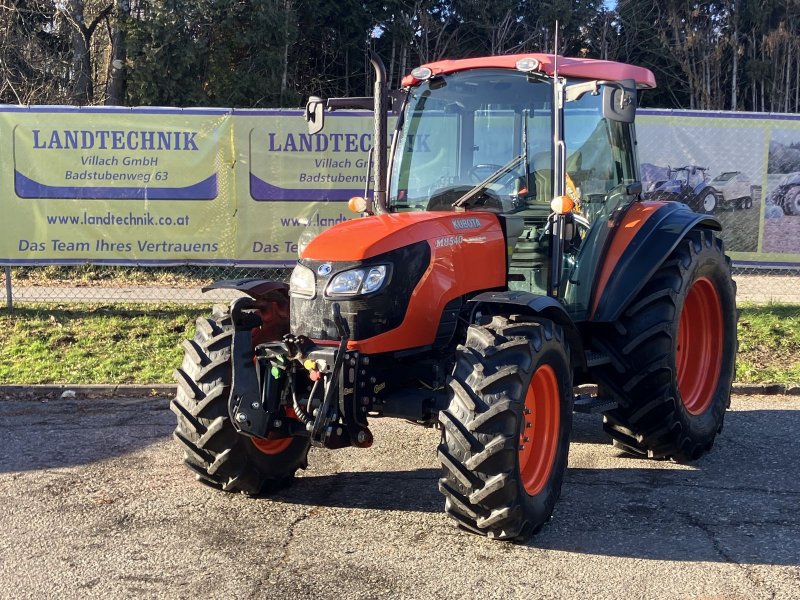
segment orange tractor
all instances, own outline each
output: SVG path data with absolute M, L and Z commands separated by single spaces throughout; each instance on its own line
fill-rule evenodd
M 306 464 L 309 447 L 369 447 L 373 441 L 370 420 L 392 416 L 441 429 L 439 486 L 446 510 L 463 528 L 497 539 L 525 540 L 551 517 L 566 469 L 573 411 L 602 413 L 604 428 L 616 446 L 632 454 L 690 462 L 710 449 L 728 408 L 737 345 L 735 287 L 715 219 L 673 202 L 644 202 L 641 198 L 634 126 L 637 91 L 656 85 L 649 70 L 612 62 L 532 54 L 437 62 L 414 69 L 398 92 L 387 93 L 383 63 L 373 54 L 376 79 L 374 97 L 308 101 L 306 116 L 312 133 L 322 131 L 326 109 L 371 107 L 375 115 L 373 194 L 353 202 L 364 216 L 335 225 L 303 246 L 289 283 L 256 280 L 224 281 L 212 287 L 236 289 L 247 294 L 199 322 L 194 340 L 187 341 L 172 409 L 178 417 L 175 435 L 185 450 L 185 463 L 202 482 L 226 491 L 261 494 L 285 485 Z M 394 138 L 387 138 L 387 108 L 397 115 Z

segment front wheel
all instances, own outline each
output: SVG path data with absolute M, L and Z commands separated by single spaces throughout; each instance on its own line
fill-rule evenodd
M 309 439 L 300 437 L 269 439 L 250 438 L 237 432 L 228 414 L 228 402 L 231 386 L 231 348 L 234 329 L 229 314 L 218 312 L 210 318 L 198 318 L 196 335 L 193 340 L 184 342 L 185 356 L 181 367 L 176 370 L 177 394 L 170 406 L 178 419 L 174 436 L 184 450 L 184 463 L 202 483 L 227 491 L 253 495 L 283 487 L 292 481 L 297 468 L 306 468 Z
M 559 495 L 566 467 L 572 419 L 572 378 L 568 348 L 561 328 L 549 320 L 513 316 L 493 318 L 489 324 L 470 326 L 465 344 L 458 348 L 456 365 L 450 382 L 451 400 L 448 409 L 439 414 L 444 430 L 438 452 L 443 471 L 438 487 L 445 497 L 445 511 L 463 527 L 491 538 L 523 541 L 539 530 L 550 518 Z
M 718 198 L 713 189 L 707 189 L 701 192 L 696 202 L 696 211 L 707 214 L 712 214 L 716 210 L 718 203 Z

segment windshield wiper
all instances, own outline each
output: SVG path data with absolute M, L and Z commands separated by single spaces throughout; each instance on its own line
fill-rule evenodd
M 479 196 L 491 183 L 495 182 L 498 178 L 512 170 L 524 161 L 525 157 L 524 153 L 517 156 L 490 175 L 456 200 L 452 205 L 455 208 L 459 208 L 466 207 L 470 201 Z

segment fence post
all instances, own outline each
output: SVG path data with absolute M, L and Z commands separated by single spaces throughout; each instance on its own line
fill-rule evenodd
M 12 294 L 11 273 L 11 267 L 6 265 L 5 270 L 6 284 L 7 306 L 10 313 L 13 309 L 13 298 Z

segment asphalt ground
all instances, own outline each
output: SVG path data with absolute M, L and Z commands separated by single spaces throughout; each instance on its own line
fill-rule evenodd
M 621 454 L 608 443 L 597 416 L 576 415 L 568 472 L 554 518 L 527 546 L 492 541 L 458 530 L 442 511 L 443 501 L 437 490 L 436 431 L 390 420 L 374 422 L 376 444 L 371 450 L 311 451 L 310 466 L 292 487 L 271 498 L 256 499 L 222 493 L 200 485 L 180 462 L 181 453 L 170 437 L 174 418 L 164 398 L 99 399 L 8 399 L 0 401 L 0 598 L 462 598 L 723 599 L 800 598 L 800 398 L 796 396 L 738 396 L 712 453 L 691 465 L 637 459 Z

